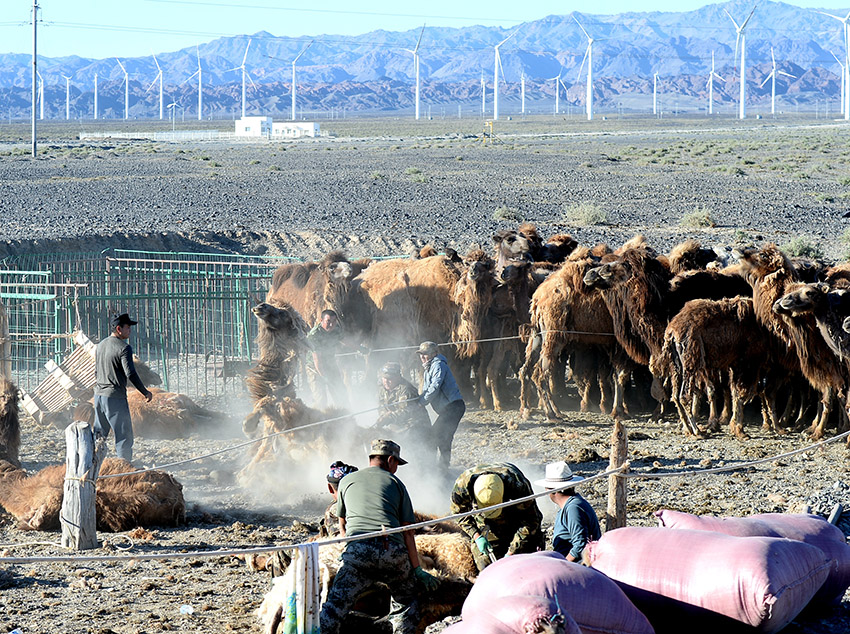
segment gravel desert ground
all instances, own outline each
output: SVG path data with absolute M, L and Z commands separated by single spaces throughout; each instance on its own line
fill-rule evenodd
M 564 124 L 547 120 L 500 122 L 500 143 L 484 145 L 477 137 L 481 122 L 429 121 L 419 131 L 397 121 L 327 122 L 336 137 L 296 143 L 172 143 L 108 140 L 85 144 L 72 139 L 73 126 L 43 126 L 49 138 L 37 160 L 26 157 L 25 128 L 12 126 L 0 132 L 0 255 L 117 248 L 281 254 L 314 259 L 337 247 L 354 256 L 404 255 L 426 242 L 463 251 L 477 243 L 488 249 L 492 232 L 525 221 L 535 222 L 543 235 L 569 232 L 581 243 L 619 243 L 640 232 L 660 251 L 689 236 L 711 246 L 774 241 L 795 250 L 843 260 L 850 241 L 845 235 L 850 189 L 849 126 L 832 122 L 774 121 L 611 120 L 592 127 L 574 120 Z M 194 558 L 181 560 L 0 565 L 0 628 L 25 634 L 67 632 L 95 633 L 261 631 L 254 614 L 270 581 L 232 558 Z M 188 525 L 137 536 L 129 553 L 206 551 L 302 541 L 312 534 L 327 501 L 323 480 L 324 463 L 288 464 L 264 488 L 241 488 L 233 476 L 246 461 L 245 449 L 191 463 L 174 472 L 185 488 Z M 805 505 L 827 514 L 836 500 L 850 506 L 850 464 L 845 444 L 840 442 L 730 473 L 629 481 L 629 524 L 652 525 L 651 512 L 659 508 L 729 515 L 794 511 Z M 563 421 L 521 420 L 515 410 L 499 414 L 471 408 L 457 433 L 451 472 L 435 479 L 414 463 L 399 471 L 420 511 L 446 514 L 450 482 L 461 470 L 483 461 L 511 460 L 532 478 L 541 477 L 546 462 L 566 458 L 584 476 L 606 469 L 612 420 L 602 414 L 577 412 L 574 406 Z M 728 465 L 780 455 L 811 443 L 802 433 L 779 437 L 760 428 L 755 410 L 748 419 L 750 440 L 742 442 L 724 433 L 698 441 L 643 416 L 626 422 L 633 470 L 656 473 Z M 246 395 L 232 403 L 206 402 L 232 414 L 232 426 L 177 441 L 140 439 L 137 446 L 138 465 L 163 464 L 229 447 L 244 440 L 239 424 L 250 403 Z M 65 459 L 62 431 L 23 419 L 21 460 L 30 472 Z M 62 554 L 57 533 L 21 532 L 11 516 L 0 513 L 0 555 L 17 557 Z M 850 594 L 829 613 L 802 616 L 784 631 L 794 634 L 850 632 Z M 598 511 L 605 510 L 607 484 L 598 480 L 583 491 Z M 117 554 L 128 540 L 102 532 L 103 547 L 93 554 Z M 337 457 L 363 465 L 362 447 L 353 446 Z M 554 508 L 545 498 L 539 502 L 550 527 Z

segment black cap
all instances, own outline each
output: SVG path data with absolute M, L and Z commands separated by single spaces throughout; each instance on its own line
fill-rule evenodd
M 110 319 L 110 325 L 114 328 L 119 326 L 128 325 L 134 326 L 138 324 L 138 322 L 131 319 L 127 313 L 119 314 L 113 314 Z

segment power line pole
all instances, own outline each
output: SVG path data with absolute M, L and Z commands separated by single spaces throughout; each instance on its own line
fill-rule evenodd
M 32 157 L 36 157 L 37 151 L 37 123 L 36 112 L 37 90 L 37 22 L 38 0 L 33 0 L 32 16 L 33 36 L 32 71 L 31 119 L 32 125 Z

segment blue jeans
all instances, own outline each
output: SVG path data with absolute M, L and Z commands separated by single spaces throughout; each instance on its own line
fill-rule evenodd
M 118 457 L 131 462 L 134 439 L 132 424 L 127 398 L 96 396 L 94 398 L 94 408 L 95 412 L 94 431 L 100 434 L 105 438 L 109 435 L 111 428 L 115 433 L 115 449 Z

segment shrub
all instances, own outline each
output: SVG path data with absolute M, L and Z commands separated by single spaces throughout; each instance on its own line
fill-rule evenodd
M 281 171 L 281 169 L 279 166 L 275 165 L 271 165 L 270 167 L 269 165 L 269 171 Z
M 850 177 L 843 177 L 838 180 L 838 181 L 840 185 L 845 186 L 846 186 L 850 185 Z
M 824 254 L 822 248 L 816 243 L 806 236 L 798 236 L 793 238 L 787 243 L 780 246 L 781 250 L 791 257 L 807 257 L 815 259 L 822 259 Z
M 505 221 L 520 222 L 522 218 L 517 208 L 505 206 L 499 206 L 493 213 L 493 220 Z
M 680 226 L 692 229 L 699 229 L 716 227 L 716 222 L 711 216 L 708 210 L 704 208 L 696 208 L 695 210 L 684 215 L 680 221 Z
M 607 220 L 606 212 L 598 204 L 590 202 L 584 202 L 576 204 L 570 205 L 565 208 L 563 219 L 565 223 L 584 226 L 605 224 Z
M 411 176 L 411 181 L 415 183 L 424 183 L 428 182 L 428 178 L 426 175 L 417 172 Z
M 408 167 L 410 168 L 406 168 L 404 173 L 407 175 L 416 175 L 421 174 L 421 170 L 415 167 Z
M 249 165 L 255 165 L 260 164 L 260 161 L 258 160 L 251 160 L 249 163 Z
M 374 180 L 379 180 L 384 179 L 384 175 L 380 172 L 378 171 L 374 171 L 370 174 L 370 178 Z

